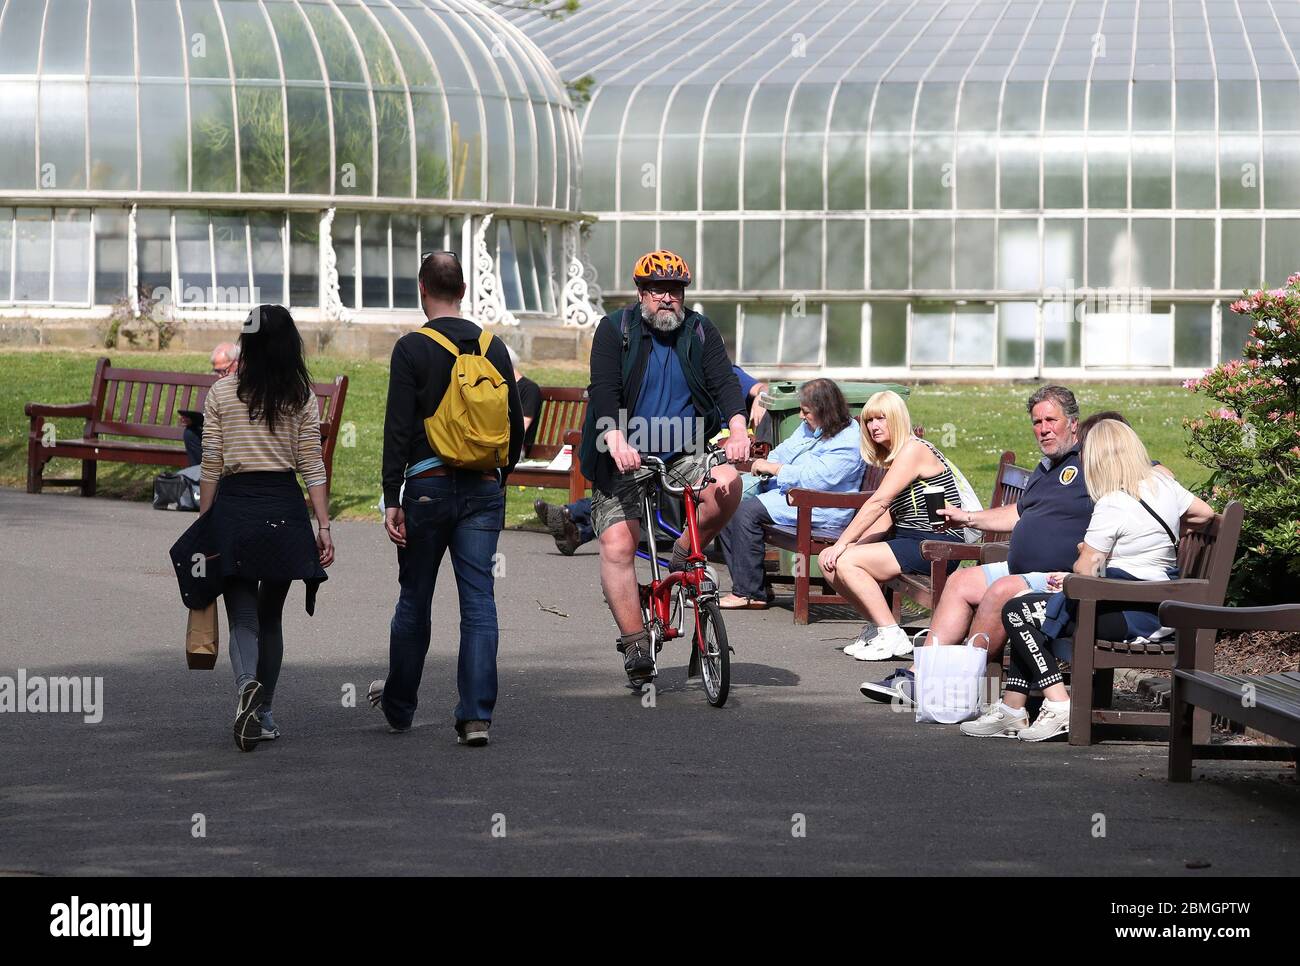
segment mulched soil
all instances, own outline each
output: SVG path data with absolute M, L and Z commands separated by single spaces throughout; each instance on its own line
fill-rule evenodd
M 1216 646 L 1215 671 L 1221 673 L 1250 675 L 1300 671 L 1300 633 L 1266 632 L 1253 632 L 1220 639 Z

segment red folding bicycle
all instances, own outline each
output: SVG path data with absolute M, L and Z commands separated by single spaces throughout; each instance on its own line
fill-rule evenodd
M 665 641 L 685 636 L 686 610 L 690 607 L 695 611 L 695 626 L 688 668 L 688 679 L 702 674 L 707 701 L 714 707 L 723 707 L 728 696 L 730 679 L 730 649 L 718 602 L 718 587 L 701 548 L 697 520 L 697 495 L 714 482 L 710 474 L 713 468 L 726 462 L 726 455 L 721 449 L 711 450 L 703 479 L 696 485 L 674 485 L 662 460 L 651 456 L 642 456 L 642 465 L 653 473 L 643 489 L 643 518 L 651 571 L 651 582 L 639 585 L 643 623 L 652 644 L 650 652 L 655 663 L 650 680 L 658 675 L 658 653 Z M 689 539 L 690 551 L 684 571 L 663 575 L 655 541 L 655 521 L 660 490 L 683 498 L 686 533 Z

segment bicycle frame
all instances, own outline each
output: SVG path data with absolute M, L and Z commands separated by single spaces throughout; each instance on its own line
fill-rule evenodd
M 684 636 L 681 629 L 671 625 L 671 609 L 674 593 L 679 586 L 686 590 L 695 598 L 716 593 L 716 588 L 705 569 L 707 561 L 700 544 L 694 486 L 686 485 L 683 494 L 686 528 L 690 546 L 686 569 L 679 572 L 662 575 L 655 538 L 653 522 L 648 525 L 646 536 L 651 567 L 651 581 L 649 587 L 649 602 L 653 616 L 664 629 L 664 641 Z M 656 496 L 659 487 L 647 486 L 643 496 L 643 521 L 654 521 L 657 515 Z M 703 642 L 696 641 L 696 647 L 703 650 Z

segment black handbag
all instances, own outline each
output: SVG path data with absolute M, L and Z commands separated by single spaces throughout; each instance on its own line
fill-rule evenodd
M 162 473 L 155 478 L 153 490 L 153 508 L 163 510 L 176 510 L 194 512 L 199 511 L 199 482 L 179 473 Z

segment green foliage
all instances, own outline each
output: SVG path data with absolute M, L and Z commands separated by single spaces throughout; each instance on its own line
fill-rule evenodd
M 1255 292 L 1231 304 L 1232 311 L 1252 317 L 1253 323 L 1240 360 L 1223 363 L 1184 386 L 1221 404 L 1197 418 L 1184 421 L 1189 431 L 1188 455 L 1212 471 L 1208 483 L 1212 502 L 1217 508 L 1234 499 L 1245 506 L 1244 530 L 1229 596 L 1236 603 L 1270 604 L 1294 598 L 1295 581 L 1300 578 L 1300 391 L 1300 275 L 1289 276 L 1286 288 Z
M 595 85 L 595 79 L 593 75 L 588 74 L 573 80 L 565 82 L 566 89 L 575 109 L 585 106 L 591 99 L 593 89 Z

